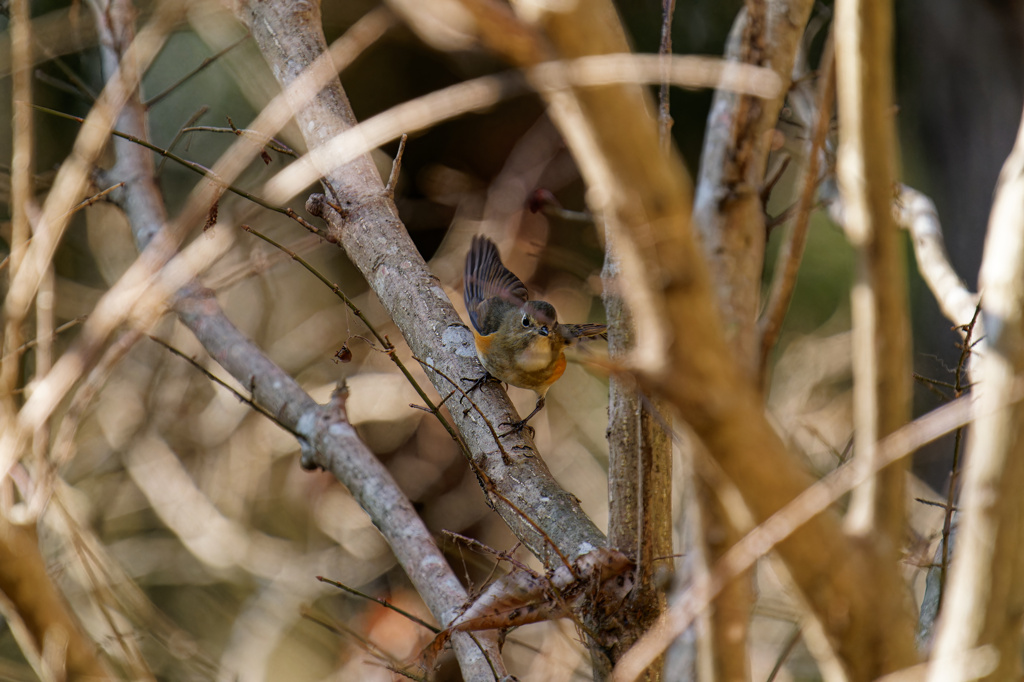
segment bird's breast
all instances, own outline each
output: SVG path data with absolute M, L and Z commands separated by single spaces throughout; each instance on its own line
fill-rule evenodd
M 516 363 L 521 370 L 528 373 L 540 372 L 549 368 L 558 360 L 560 348 L 554 348 L 550 337 L 544 336 L 535 336 L 517 353 Z

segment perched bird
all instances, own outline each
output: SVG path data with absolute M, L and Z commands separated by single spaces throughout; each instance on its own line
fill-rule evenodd
M 525 419 L 509 425 L 513 428 L 504 435 L 521 431 L 529 420 L 544 407 L 546 393 L 553 383 L 561 377 L 566 368 L 565 347 L 584 337 L 606 336 L 606 324 L 559 324 L 554 306 L 547 302 L 528 300 L 528 293 L 524 283 L 503 265 L 496 245 L 487 237 L 475 236 L 467 255 L 464 274 L 464 299 L 474 332 L 477 355 L 487 374 L 478 381 L 474 388 L 490 378 L 518 387 L 533 390 L 537 395 L 536 407 Z

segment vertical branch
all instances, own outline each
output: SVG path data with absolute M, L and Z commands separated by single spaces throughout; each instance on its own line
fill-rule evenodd
M 58 661 L 66 675 L 73 678 L 89 676 L 99 680 L 108 679 L 109 674 L 97 656 L 94 644 L 85 636 L 49 575 L 40 549 L 33 517 L 13 520 L 9 500 L 5 500 L 4 508 L 0 509 L 0 590 L 14 611 L 8 615 L 20 621 L 22 626 L 14 630 L 27 659 L 39 666 L 38 674 L 58 674 L 53 670 L 45 670 L 44 649 L 63 651 L 63 659 Z M 11 282 L 17 277 L 22 265 L 31 230 L 29 216 L 33 203 L 33 155 L 31 29 L 30 4 L 28 0 L 13 0 L 11 6 L 13 133 L 13 153 L 11 175 L 12 240 L 8 271 Z M 22 327 L 28 307 L 11 309 L 5 305 L 3 355 L 5 359 L 0 370 L 0 399 L 4 404 L 4 428 L 13 428 L 15 404 L 11 394 L 18 384 L 21 363 Z
M 612 375 L 609 386 L 609 420 L 608 431 L 609 453 L 608 479 L 609 511 L 609 545 L 635 558 L 637 565 L 637 585 L 624 603 L 622 623 L 629 624 L 614 639 L 612 659 L 617 660 L 653 623 L 664 608 L 664 598 L 655 581 L 655 571 L 671 570 L 671 561 L 663 558 L 658 566 L 654 559 L 672 555 L 672 534 L 671 465 L 672 441 L 661 416 L 666 414 L 665 405 L 646 403 L 634 378 L 627 375 Z M 609 234 L 605 267 L 602 274 L 605 284 L 604 305 L 609 326 L 608 333 L 609 353 L 613 361 L 624 361 L 634 347 L 636 330 L 633 319 L 617 289 L 629 284 L 623 280 L 615 254 L 614 241 Z M 660 679 L 660 663 L 656 663 L 647 670 L 647 681 Z
M 624 607 L 626 617 L 621 620 L 629 625 L 617 638 L 611 658 L 616 661 L 650 626 L 664 609 L 665 600 L 655 581 L 655 571 L 671 571 L 671 560 L 662 559 L 662 564 L 656 567 L 654 558 L 672 555 L 672 531 L 671 468 L 672 443 L 667 424 L 658 422 L 668 413 L 663 402 L 646 403 L 633 376 L 612 376 L 609 385 L 609 469 L 609 544 L 635 558 L 637 563 L 637 586 L 630 594 Z M 605 285 L 604 303 L 609 327 L 609 353 L 614 362 L 625 360 L 635 347 L 636 326 L 619 289 L 630 284 L 622 276 L 616 253 L 614 236 L 606 232 L 606 264 L 602 275 Z M 661 83 L 658 121 L 661 146 L 666 151 L 671 148 L 671 117 L 669 107 L 669 86 L 666 80 Z M 675 0 L 664 0 L 660 55 L 671 55 L 671 29 Z M 658 661 L 647 669 L 646 680 L 660 680 L 662 663 Z
M 737 19 L 727 43 L 726 58 L 772 68 L 782 80 L 784 90 L 774 99 L 764 100 L 723 90 L 716 91 L 709 118 L 694 202 L 694 223 L 701 236 L 722 311 L 729 342 L 735 350 L 739 361 L 752 381 L 757 375 L 758 341 L 756 318 L 760 304 L 760 286 L 765 244 L 765 216 L 760 196 L 768 153 L 768 133 L 775 125 L 787 91 L 797 50 L 813 4 L 812 0 L 789 0 L 779 3 L 749 2 Z
M 768 151 L 767 134 L 774 126 L 788 87 L 773 99 L 767 100 L 718 90 L 712 105 L 694 202 L 694 222 L 705 248 L 728 341 L 744 373 L 752 381 L 756 380 L 759 356 L 757 320 L 766 235 L 764 209 L 760 197 Z M 813 3 L 805 0 L 778 3 L 775 14 L 769 15 L 767 2 L 748 0 L 730 35 L 726 57 L 751 64 L 770 66 L 788 86 L 796 52 Z M 749 674 L 745 656 L 750 613 L 754 599 L 751 576 L 743 576 L 733 581 L 717 598 L 709 629 L 714 678 L 745 681 Z M 741 535 L 728 521 L 728 512 L 705 481 L 694 482 L 699 503 L 703 506 L 701 536 L 709 563 L 714 563 Z
M 12 127 L 11 195 L 11 213 L 12 229 L 8 267 L 9 281 L 14 281 L 20 268 L 31 231 L 29 215 L 33 199 L 33 138 L 31 30 L 30 3 L 26 0 L 12 0 L 11 8 L 12 106 L 13 110 Z M 18 383 L 23 335 L 21 326 L 25 319 L 21 309 L 9 310 L 5 306 L 4 337 L 2 356 L 5 360 L 0 367 L 0 394 L 7 398 Z
M 819 181 L 820 161 L 824 153 L 825 142 L 831 121 L 835 94 L 834 34 L 830 32 L 820 61 L 816 117 L 808 150 L 806 166 L 798 200 L 795 219 L 779 252 L 767 303 L 759 323 L 760 335 L 760 357 L 759 364 L 762 377 L 767 376 L 769 359 L 781 332 L 782 325 L 792 298 L 809 231 L 811 211 Z
M 969 679 L 1020 679 L 1022 672 L 1020 655 L 1022 618 L 1024 614 L 1024 497 L 1019 493 L 1024 485 L 1024 403 L 1020 402 L 1019 378 L 1024 371 L 1024 142 L 1024 117 L 1014 148 L 1004 165 L 990 219 L 979 280 L 983 294 L 982 311 L 988 337 L 988 350 L 976 359 L 977 418 L 969 436 L 960 507 L 961 516 L 953 565 L 939 623 L 930 680 L 938 682 Z M 985 644 L 996 647 L 998 664 L 982 676 L 964 668 L 968 652 Z
M 873 467 L 877 441 L 903 425 L 910 416 L 910 339 L 903 251 L 892 213 L 895 139 L 892 98 L 892 2 L 864 2 L 860 0 L 843 0 L 836 5 L 836 60 L 840 131 L 837 172 L 844 205 L 847 234 L 858 253 L 858 270 L 852 294 L 855 450 L 860 467 Z M 894 561 L 901 545 L 905 514 L 905 463 L 887 467 L 855 492 L 847 523 L 852 532 L 878 539 L 883 555 Z

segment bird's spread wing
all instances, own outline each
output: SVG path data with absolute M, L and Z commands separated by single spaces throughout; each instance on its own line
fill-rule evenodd
M 474 235 L 466 260 L 464 275 L 464 299 L 471 322 L 478 332 L 485 335 L 492 333 L 498 329 L 491 324 L 488 308 L 499 301 L 506 301 L 518 306 L 523 304 L 527 299 L 527 290 L 524 284 L 502 264 L 497 247 L 489 238 Z

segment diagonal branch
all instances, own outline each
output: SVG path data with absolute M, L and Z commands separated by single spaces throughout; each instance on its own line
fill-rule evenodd
M 327 221 L 332 238 L 337 240 L 361 272 L 405 337 L 415 356 L 425 361 L 428 375 L 439 393 L 446 396 L 451 389 L 445 377 L 456 379 L 482 375 L 471 335 L 411 241 L 369 155 L 359 155 L 339 167 L 336 159 L 320 170 L 333 195 L 327 201 L 311 200 L 307 205 Z M 577 500 L 557 484 L 529 441 L 523 434 L 495 442 L 490 428 L 475 411 L 455 407 L 451 414 L 487 487 L 498 492 L 492 503 L 518 537 L 548 565 L 560 564 L 559 554 L 571 560 L 606 543 L 603 535 L 582 511 Z M 325 50 L 319 18 L 284 1 L 252 3 L 240 12 L 268 62 L 285 88 Z M 356 120 L 339 81 L 334 80 L 308 105 L 294 112 L 313 154 L 328 141 L 354 126 Z M 516 421 L 518 417 L 504 392 L 498 386 L 486 385 L 473 398 L 492 424 Z M 506 463 L 501 455 L 502 447 L 513 455 Z M 340 214 L 331 204 L 345 211 Z
M 304 446 L 303 462 L 310 466 L 324 466 L 345 484 L 385 537 L 397 559 L 437 619 L 445 625 L 454 618 L 468 597 L 419 516 L 382 463 L 364 446 L 345 417 L 343 399 L 339 396 L 326 406 L 318 406 L 293 379 L 229 321 L 212 294 L 193 281 L 179 291 L 173 306 L 182 322 L 193 331 L 210 355 L 241 383 L 251 388 L 255 402 L 300 435 Z M 152 154 L 126 140 L 116 141 L 117 162 L 110 175 L 125 180 L 124 208 L 141 249 L 146 247 L 167 220 L 165 207 L 155 182 Z M 467 636 L 460 636 L 454 644 L 467 679 L 490 680 L 503 665 L 492 640 L 482 649 Z M 145 134 L 145 109 L 136 94 L 130 98 L 117 124 L 126 132 L 142 138 Z M 107 26 L 103 16 L 97 16 L 102 36 L 129 32 L 131 25 Z M 119 55 L 112 40 L 101 42 L 109 63 L 115 63 Z

